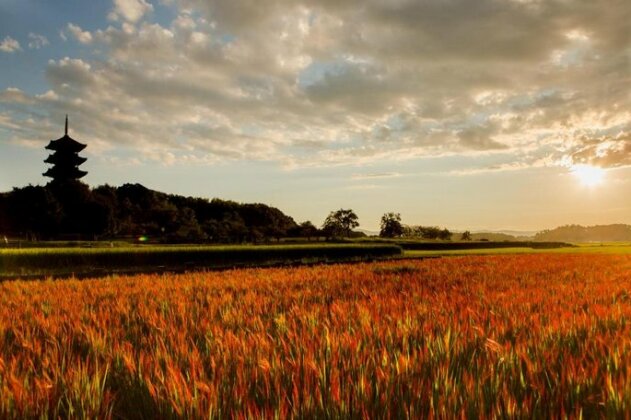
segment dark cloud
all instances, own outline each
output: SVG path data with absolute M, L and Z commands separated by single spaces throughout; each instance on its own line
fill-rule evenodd
M 459 131 L 457 135 L 462 145 L 466 148 L 478 150 L 485 150 L 504 149 L 508 147 L 494 140 L 493 137 L 497 131 L 497 127 L 493 125 L 487 125 L 485 126 L 475 126 Z

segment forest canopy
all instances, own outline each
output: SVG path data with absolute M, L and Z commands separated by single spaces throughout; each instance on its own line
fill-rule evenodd
M 0 234 L 34 240 L 53 239 L 101 239 L 125 237 L 146 237 L 153 241 L 162 242 L 204 241 L 213 242 L 258 242 L 289 236 L 318 236 L 311 223 L 298 224 L 291 218 L 278 209 L 264 204 L 241 204 L 233 201 L 187 197 L 154 191 L 139 184 L 125 184 L 119 187 L 104 185 L 92 189 L 79 181 L 60 184 L 51 183 L 45 186 L 28 186 L 0 194 Z

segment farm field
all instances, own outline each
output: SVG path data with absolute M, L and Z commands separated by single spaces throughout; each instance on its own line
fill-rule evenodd
M 103 279 L 29 282 L 9 281 L 0 284 L 0 417 L 93 417 L 158 418 L 181 417 L 423 417 L 428 416 L 507 417 L 626 417 L 631 411 L 631 254 L 562 254 L 539 254 L 476 256 L 290 268 L 247 269 L 167 275 L 114 276 Z
M 414 258 L 430 256 L 453 256 L 476 255 L 491 255 L 514 254 L 631 254 L 631 243 L 580 243 L 570 247 L 548 248 L 540 248 L 535 249 L 526 247 L 489 248 L 450 250 L 405 250 L 404 254 L 406 258 Z
M 0 279 L 6 279 L 12 276 L 60 276 L 93 274 L 101 276 L 110 273 L 176 271 L 276 265 L 340 261 L 363 261 L 402 255 L 401 248 L 393 244 L 294 244 L 282 245 L 184 246 L 132 246 L 109 248 L 100 247 L 96 248 L 42 248 L 6 249 L 0 250 Z
M 111 248 L 102 242 L 86 243 L 81 246 L 59 246 L 65 243 L 54 243 L 47 247 L 40 244 L 36 247 L 0 249 L 0 281 L 19 276 L 26 279 L 35 279 L 47 276 L 59 278 L 77 276 L 82 278 L 118 274 L 155 273 L 245 267 L 260 267 L 339 262 L 353 262 L 395 258 L 419 258 L 440 256 L 512 254 L 522 253 L 631 253 L 631 243 L 582 244 L 507 242 L 465 242 L 381 241 L 371 242 L 365 240 L 339 243 L 299 243 L 268 245 L 135 245 L 118 243 Z

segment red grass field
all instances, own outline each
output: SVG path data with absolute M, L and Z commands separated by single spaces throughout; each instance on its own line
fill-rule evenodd
M 0 284 L 0 417 L 71 416 L 146 418 L 185 417 L 391 417 L 513 416 L 524 417 L 629 417 L 631 410 L 631 255 L 549 255 L 531 255 L 462 257 L 431 260 L 282 269 L 254 269 L 166 276 L 140 276 L 84 281 L 7 282 Z

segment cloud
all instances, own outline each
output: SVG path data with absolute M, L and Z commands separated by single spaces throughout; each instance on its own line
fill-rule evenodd
M 6 36 L 0 43 L 0 51 L 2 51 L 8 53 L 12 53 L 21 50 L 21 47 L 18 41 L 8 36 Z
M 114 8 L 110 17 L 116 21 L 119 17 L 131 23 L 136 23 L 146 14 L 153 11 L 153 6 L 144 0 L 114 0 Z
M 466 176 L 483 174 L 501 172 L 525 170 L 534 167 L 538 167 L 545 166 L 543 161 L 540 160 L 536 162 L 515 162 L 498 164 L 484 167 L 478 167 L 454 170 L 448 172 L 447 175 Z
M 45 36 L 31 32 L 31 33 L 28 34 L 29 41 L 28 46 L 30 49 L 39 49 L 49 45 L 49 41 Z
M 381 173 L 373 173 L 357 174 L 353 174 L 351 178 L 353 180 L 361 181 L 366 180 L 385 179 L 399 177 L 402 175 L 400 173 L 392 172 L 383 172 Z
M 507 147 L 493 139 L 493 137 L 496 133 L 497 127 L 492 124 L 472 126 L 462 130 L 458 131 L 457 135 L 460 141 L 460 143 L 469 148 L 479 150 L 484 150 L 503 149 Z
M 13 87 L 9 87 L 0 92 L 0 102 L 11 104 L 25 104 L 32 103 L 32 99 L 26 94 L 18 88 Z
M 67 28 L 68 32 L 79 42 L 82 44 L 88 44 L 92 43 L 93 39 L 92 34 L 88 31 L 84 31 L 78 26 L 72 23 L 68 23 Z
M 230 159 L 272 160 L 287 168 L 364 164 L 436 156 L 501 154 L 507 162 L 497 170 L 533 167 L 543 158 L 551 162 L 588 161 L 605 166 L 624 165 L 629 154 L 630 99 L 627 93 L 629 8 L 624 0 L 612 0 L 606 8 L 588 0 L 514 1 L 485 0 L 359 1 L 232 0 L 228 1 L 174 0 L 169 4 L 176 15 L 170 23 L 151 21 L 153 6 L 145 0 L 115 0 L 110 25 L 90 32 L 70 23 L 64 31 L 82 43 L 92 44 L 91 54 L 50 61 L 44 71 L 49 85 L 40 95 L 5 95 L 5 107 L 14 121 L 47 116 L 54 122 L 68 111 L 82 140 L 115 150 L 122 147 L 144 153 L 151 149 L 155 160 L 204 164 Z M 28 132 L 29 139 L 48 138 L 50 128 L 43 125 Z M 28 110 L 17 101 L 32 101 Z
M 53 86 L 54 91 L 66 91 L 73 90 L 82 92 L 94 84 L 95 78 L 91 73 L 91 65 L 87 62 L 80 59 L 73 59 L 66 57 L 57 61 L 50 59 L 46 73 L 46 76 Z M 74 100 L 82 100 L 79 97 Z
M 631 131 L 627 131 L 614 136 L 605 136 L 598 138 L 583 138 L 579 140 L 577 145 L 572 152 L 567 155 L 569 161 L 572 165 L 583 164 L 609 168 L 616 167 L 631 166 Z

